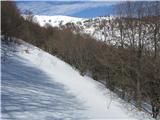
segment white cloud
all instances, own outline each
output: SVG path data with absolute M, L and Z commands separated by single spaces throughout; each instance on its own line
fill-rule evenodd
M 67 15 L 75 13 L 86 9 L 99 7 L 111 5 L 116 3 L 114 2 L 104 2 L 106 1 L 101 2 L 95 1 L 97 2 L 81 2 L 79 1 L 71 3 L 73 2 L 59 2 L 55 4 L 50 2 L 40 2 L 36 1 L 38 2 L 21 2 L 17 4 L 20 9 L 24 11 L 24 10 L 28 9 L 32 11 L 37 14 L 50 14 L 54 15 L 58 14 L 63 15 Z
M 103 2 L 89 2 L 85 3 L 80 3 L 76 4 L 64 5 L 57 5 L 53 7 L 56 7 L 52 9 L 55 10 L 55 12 L 54 10 L 55 14 L 70 14 L 84 10 L 90 8 L 100 7 L 109 5 L 109 3 Z

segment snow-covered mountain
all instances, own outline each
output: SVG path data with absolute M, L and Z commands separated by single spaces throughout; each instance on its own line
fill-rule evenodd
M 36 22 L 37 22 L 42 26 L 46 26 L 44 25 L 48 24 L 54 27 L 59 27 L 59 29 L 68 28 L 72 29 L 74 32 L 78 32 L 78 33 L 90 35 L 93 38 L 97 40 L 104 41 L 108 44 L 119 46 L 121 45 L 121 41 L 120 24 L 116 18 L 112 16 L 108 17 L 104 17 L 88 18 L 79 18 L 67 16 L 41 16 L 38 15 L 34 16 L 35 23 Z M 146 32 L 143 32 L 142 36 L 145 42 L 143 43 L 148 47 L 150 47 L 149 44 L 153 44 L 149 40 L 150 35 L 146 35 L 151 33 L 150 32 L 152 27 L 153 26 L 149 24 L 147 25 L 143 25 L 142 24 L 141 29 Z M 130 41 L 130 37 L 128 36 L 132 36 L 132 30 L 126 26 L 125 22 L 122 23 L 122 24 L 124 28 L 123 31 L 123 41 L 126 46 L 131 44 Z M 138 45 L 138 35 L 139 31 L 138 30 L 139 28 L 135 25 L 134 31 L 133 35 L 134 34 L 135 43 L 133 44 Z
M 65 119 L 80 119 L 84 120 L 91 119 L 117 119 L 136 120 L 143 119 L 147 120 L 152 118 L 142 112 L 136 112 L 136 108 L 125 102 L 120 99 L 110 91 L 103 86 L 103 85 L 88 77 L 79 75 L 79 72 L 74 69 L 68 64 L 64 62 L 58 58 L 49 54 L 42 50 L 32 45 L 26 43 L 18 39 L 18 44 L 14 43 L 6 44 L 2 41 L 2 58 L 6 57 L 2 62 L 2 99 L 2 119 L 33 120 L 42 120 Z
M 56 15 L 58 16 L 49 16 L 35 15 L 34 17 L 37 22 L 42 26 L 46 26 L 44 25 L 47 24 L 47 23 L 53 26 L 54 27 L 58 27 L 62 25 L 66 25 L 68 23 L 75 23 L 85 20 L 85 18 L 79 18 L 68 16 Z
M 88 18 L 81 18 L 66 16 L 58 15 L 60 16 L 49 16 L 35 15 L 34 18 L 35 22 L 37 22 L 42 26 L 46 26 L 44 25 L 48 24 L 54 27 L 65 28 L 63 27 L 68 27 L 73 29 L 73 31 L 77 31 L 83 34 L 87 34 L 98 40 L 106 41 L 106 33 L 104 33 L 104 30 L 107 29 L 103 27 L 104 23 L 106 25 L 109 23 L 106 23 L 112 19 L 114 18 L 112 17 L 104 17 Z

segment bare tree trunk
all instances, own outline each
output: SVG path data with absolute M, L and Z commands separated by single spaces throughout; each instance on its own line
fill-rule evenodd
M 157 118 L 158 115 L 160 110 L 160 107 L 157 106 L 153 104 L 151 104 L 152 106 L 152 116 L 153 118 Z
M 154 33 L 154 57 L 156 60 L 157 56 L 157 47 L 158 43 L 157 38 L 157 28 L 158 30 L 157 26 L 155 26 Z

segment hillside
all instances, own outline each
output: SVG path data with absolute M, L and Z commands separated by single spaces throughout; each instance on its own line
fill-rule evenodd
M 34 17 L 41 26 L 43 26 L 47 23 L 50 24 L 55 27 L 59 27 L 60 25 L 64 25 L 68 23 L 75 23 L 85 20 L 84 18 L 79 18 L 67 16 L 61 16 L 63 15 L 55 16 L 49 16 L 35 15 Z
M 105 28 L 102 25 L 104 24 L 104 22 L 108 22 L 110 20 L 114 18 L 112 17 L 103 17 L 91 18 L 93 19 L 89 18 L 81 18 L 66 16 L 58 15 L 60 16 L 47 16 L 39 15 L 35 15 L 34 18 L 35 22 L 37 22 L 42 26 L 46 26 L 44 25 L 48 24 L 54 27 L 58 27 L 62 29 L 65 28 L 70 28 L 74 31 L 75 31 L 79 32 L 83 34 L 87 34 L 98 40 L 106 41 L 104 40 L 106 40 L 105 36 L 104 31 Z M 101 29 L 100 26 L 102 26 L 103 27 Z M 105 23 L 107 24 L 109 24 L 110 23 Z
M 19 40 L 19 45 L 14 43 L 6 44 L 2 41 L 2 60 L 2 111 L 2 119 L 9 119 L 26 120 L 30 119 L 35 120 L 40 119 L 38 120 L 48 119 L 46 120 L 61 119 L 119 119 L 138 120 L 142 118 L 151 119 L 149 116 L 142 112 L 136 112 L 137 109 L 120 99 L 114 94 L 107 89 L 101 84 L 90 78 L 86 76 L 81 76 L 78 71 L 74 69 L 69 65 L 58 58 L 49 54 L 38 48 Z
M 2 60 L 2 112 L 5 119 L 67 119 L 71 116 L 75 119 L 99 119 L 103 118 L 108 119 L 150 119 L 151 117 L 159 120 L 160 114 L 160 26 L 159 22 L 160 18 L 158 11 L 160 7 L 160 2 L 126 2 L 116 5 L 115 10 L 118 16 L 110 17 L 98 17 L 91 19 L 84 19 L 61 15 L 57 16 L 34 16 L 31 11 L 26 10 L 24 15 L 17 7 L 15 1 L 6 1 L 1 4 L 2 10 L 1 38 L 2 44 L 1 50 Z M 59 114 L 55 117 L 53 113 Z

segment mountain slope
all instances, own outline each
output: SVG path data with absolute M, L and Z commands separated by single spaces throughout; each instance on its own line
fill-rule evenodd
M 2 50 L 10 51 L 11 58 L 7 56 L 5 61 L 2 61 L 2 119 L 21 119 L 26 120 L 30 119 L 35 120 L 40 119 L 38 120 L 48 119 L 46 120 L 61 119 L 142 119 L 150 119 L 147 115 L 141 112 L 137 113 L 134 109 L 133 111 L 129 110 L 135 108 L 125 103 L 125 107 L 129 107 L 128 110 L 124 107 L 124 104 L 120 103 L 123 100 L 118 99 L 115 95 L 108 90 L 106 90 L 104 86 L 88 77 L 83 77 L 75 70 L 72 67 L 56 57 L 49 54 L 36 47 L 33 46 L 22 41 L 19 41 L 21 45 L 14 44 L 11 46 L 9 47 L 2 42 Z M 16 53 L 11 52 L 13 46 L 14 45 Z M 5 51 L 2 51 L 2 58 L 4 55 Z
M 47 16 L 39 15 L 35 15 L 34 17 L 41 26 L 43 26 L 47 23 L 50 24 L 55 27 L 59 27 L 60 23 L 62 25 L 66 25 L 64 24 L 72 22 L 75 23 L 86 19 L 82 18 L 79 18 L 67 16 L 58 15 L 56 16 Z
M 98 40 L 106 41 L 106 36 L 108 36 L 107 39 L 110 40 L 109 34 L 111 34 L 108 32 L 112 32 L 110 30 L 106 33 L 104 35 L 104 31 L 107 31 L 105 27 L 103 25 L 105 21 L 105 23 L 107 28 L 111 26 L 107 24 L 110 24 L 107 22 L 111 19 L 113 19 L 113 17 L 104 17 L 88 18 L 81 18 L 66 16 L 59 15 L 55 16 L 47 16 L 39 15 L 35 15 L 34 18 L 35 22 L 37 22 L 42 26 L 46 26 L 44 25 L 48 24 L 54 27 L 59 27 L 61 29 L 66 28 L 70 28 L 74 31 L 79 32 L 83 34 L 87 34 L 94 38 Z M 101 28 L 99 27 L 102 26 Z M 107 34 L 109 35 L 106 35 Z

